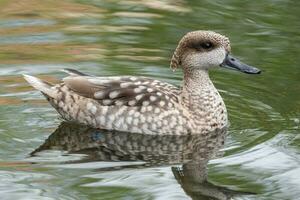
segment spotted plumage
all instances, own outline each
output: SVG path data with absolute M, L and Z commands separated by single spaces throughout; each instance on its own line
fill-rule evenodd
M 63 79 L 63 83 L 57 85 L 52 88 L 56 97 L 47 96 L 50 103 L 62 115 L 64 119 L 71 121 L 75 121 L 98 128 L 113 130 L 127 131 L 132 132 L 154 134 L 158 133 L 159 129 L 164 130 L 165 134 L 169 133 L 171 128 L 175 129 L 177 124 L 182 126 L 185 122 L 183 119 L 179 119 L 175 116 L 181 116 L 180 111 L 175 108 L 179 103 L 178 97 L 180 92 L 175 86 L 155 80 L 143 77 L 103 77 L 86 76 L 70 74 L 72 75 Z M 163 127 L 167 124 L 162 124 L 169 118 L 174 118 L 177 122 L 170 125 L 168 123 L 169 128 Z M 184 133 L 182 128 L 181 132 L 176 134 Z
M 135 133 L 150 134 L 180 135 L 185 134 L 209 133 L 217 129 L 221 129 L 227 125 L 227 113 L 225 105 L 221 97 L 211 81 L 209 77 L 208 70 L 217 66 L 224 66 L 224 63 L 247 73 L 259 73 L 258 69 L 250 67 L 235 60 L 228 56 L 230 49 L 229 41 L 226 37 L 211 31 L 194 31 L 185 35 L 179 43 L 175 51 L 171 61 L 171 67 L 174 69 L 181 65 L 184 75 L 182 87 L 177 87 L 161 81 L 145 77 L 126 76 L 102 77 L 90 76 L 72 69 L 64 69 L 70 75 L 63 79 L 61 84 L 53 85 L 32 76 L 24 75 L 25 79 L 34 87 L 42 92 L 54 108 L 61 114 L 64 119 L 88 125 L 97 128 Z
M 158 106 L 163 109 L 166 109 L 167 102 L 171 103 L 172 105 L 176 102 L 178 102 L 178 96 L 179 92 L 177 88 L 170 84 L 155 80 L 144 77 L 132 77 L 128 76 L 118 77 L 96 77 L 76 75 L 71 75 L 63 80 L 66 85 L 72 90 L 81 95 L 88 98 L 92 98 L 98 101 L 100 105 L 109 106 L 123 106 L 121 105 L 132 107 L 145 105 L 145 106 L 149 105 Z

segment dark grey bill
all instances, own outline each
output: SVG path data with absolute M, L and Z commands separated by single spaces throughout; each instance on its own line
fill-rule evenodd
M 223 67 L 240 71 L 245 73 L 252 74 L 257 74 L 261 73 L 261 69 L 260 71 L 259 69 L 248 65 L 243 63 L 237 59 L 228 54 L 223 62 L 220 66 Z

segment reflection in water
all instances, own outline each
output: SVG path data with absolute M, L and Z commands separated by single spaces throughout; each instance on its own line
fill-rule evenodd
M 157 166 L 175 164 L 182 164 L 182 167 L 172 167 L 172 171 L 176 179 L 186 193 L 194 199 L 201 199 L 209 197 L 213 199 L 227 199 L 236 194 L 243 194 L 221 187 L 217 186 L 207 181 L 207 165 L 209 160 L 219 155 L 219 150 L 223 145 L 226 132 L 226 129 L 218 130 L 209 134 L 201 135 L 182 135 L 178 136 L 170 135 L 146 135 L 96 129 L 81 125 L 63 122 L 46 140 L 43 144 L 31 153 L 32 157 L 38 155 L 40 151 L 49 150 L 63 150 L 72 153 L 77 153 L 85 154 L 88 156 L 78 161 L 70 161 L 73 163 L 79 162 L 100 161 L 143 161 L 142 164 L 136 164 L 135 167 L 142 167 Z M 115 170 L 112 166 L 101 170 Z M 133 167 L 132 163 L 122 167 Z

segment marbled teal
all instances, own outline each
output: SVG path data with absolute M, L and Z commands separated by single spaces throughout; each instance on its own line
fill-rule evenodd
M 173 70 L 177 68 L 182 68 L 183 72 L 183 84 L 180 88 L 165 82 L 145 77 L 127 76 L 100 77 L 90 76 L 72 69 L 64 69 L 70 75 L 63 79 L 61 83 L 53 85 L 32 76 L 24 75 L 24 77 L 33 87 L 42 92 L 50 103 L 61 115 L 66 120 L 88 125 L 95 128 L 145 134 L 160 134 L 171 135 L 194 134 L 203 134 L 226 127 L 228 123 L 227 112 L 225 105 L 220 95 L 210 79 L 208 71 L 219 66 L 234 69 L 251 74 L 259 74 L 260 70 L 242 63 L 230 55 L 230 43 L 228 38 L 212 31 L 195 31 L 186 33 L 180 41 L 175 51 L 171 60 L 171 67 Z

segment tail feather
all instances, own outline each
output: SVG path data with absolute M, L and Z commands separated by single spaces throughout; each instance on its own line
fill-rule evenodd
M 23 75 L 25 80 L 32 86 L 36 89 L 53 98 L 57 97 L 56 96 L 53 89 L 51 87 L 53 86 L 49 83 L 44 81 L 33 76 L 28 75 L 24 74 Z

